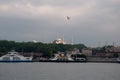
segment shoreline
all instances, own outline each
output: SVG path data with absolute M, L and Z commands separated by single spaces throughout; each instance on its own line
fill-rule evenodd
M 120 63 L 120 62 L 116 61 L 56 61 L 46 60 L 42 61 L 44 60 L 40 61 L 31 61 L 27 62 L 23 61 L 0 61 L 0 63 L 31 63 L 38 62 L 47 63 L 45 62 L 54 63 Z

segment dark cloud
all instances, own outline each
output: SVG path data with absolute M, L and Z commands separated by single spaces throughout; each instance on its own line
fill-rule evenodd
M 19 0 L 0 0 L 0 39 L 4 39 L 20 41 L 30 41 L 35 39 L 39 41 L 43 41 L 48 42 L 64 35 L 66 41 L 70 43 L 72 38 L 74 38 L 74 43 L 83 43 L 89 45 L 98 45 L 99 42 L 104 43 L 106 40 L 110 43 L 114 41 L 120 40 L 119 34 L 120 26 L 120 22 L 119 24 L 120 18 L 120 9 L 119 11 L 120 5 L 120 1 L 118 0 L 103 0 L 105 1 L 99 0 L 72 0 Z M 66 16 L 71 16 L 70 20 L 66 20 Z

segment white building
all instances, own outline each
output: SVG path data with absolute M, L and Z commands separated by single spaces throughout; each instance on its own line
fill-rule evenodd
M 82 49 L 81 53 L 87 56 L 92 56 L 92 50 L 90 49 Z
M 66 44 L 64 40 L 65 39 L 58 38 L 58 39 L 53 41 L 54 44 Z

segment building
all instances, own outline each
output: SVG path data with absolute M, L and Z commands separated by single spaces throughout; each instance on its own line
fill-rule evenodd
M 59 38 L 58 39 L 53 41 L 54 44 L 66 44 L 64 40 L 64 37 L 63 39 Z
M 108 52 L 120 52 L 120 46 L 116 47 L 106 48 L 110 51 Z
M 90 49 L 82 49 L 81 53 L 87 56 L 92 56 L 92 50 Z

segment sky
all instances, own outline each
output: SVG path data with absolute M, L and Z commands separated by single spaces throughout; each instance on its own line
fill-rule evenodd
M 43 42 L 48 43 L 58 38 L 63 38 L 63 36 L 67 44 L 73 43 L 76 44 L 82 43 L 88 46 L 95 46 L 112 45 L 113 43 L 117 45 L 120 45 L 120 0 L 0 0 L 0 40 L 4 40 L 25 41 L 29 41 L 36 40 L 40 42 Z M 67 16 L 71 17 L 69 18 L 71 19 L 67 20 Z

